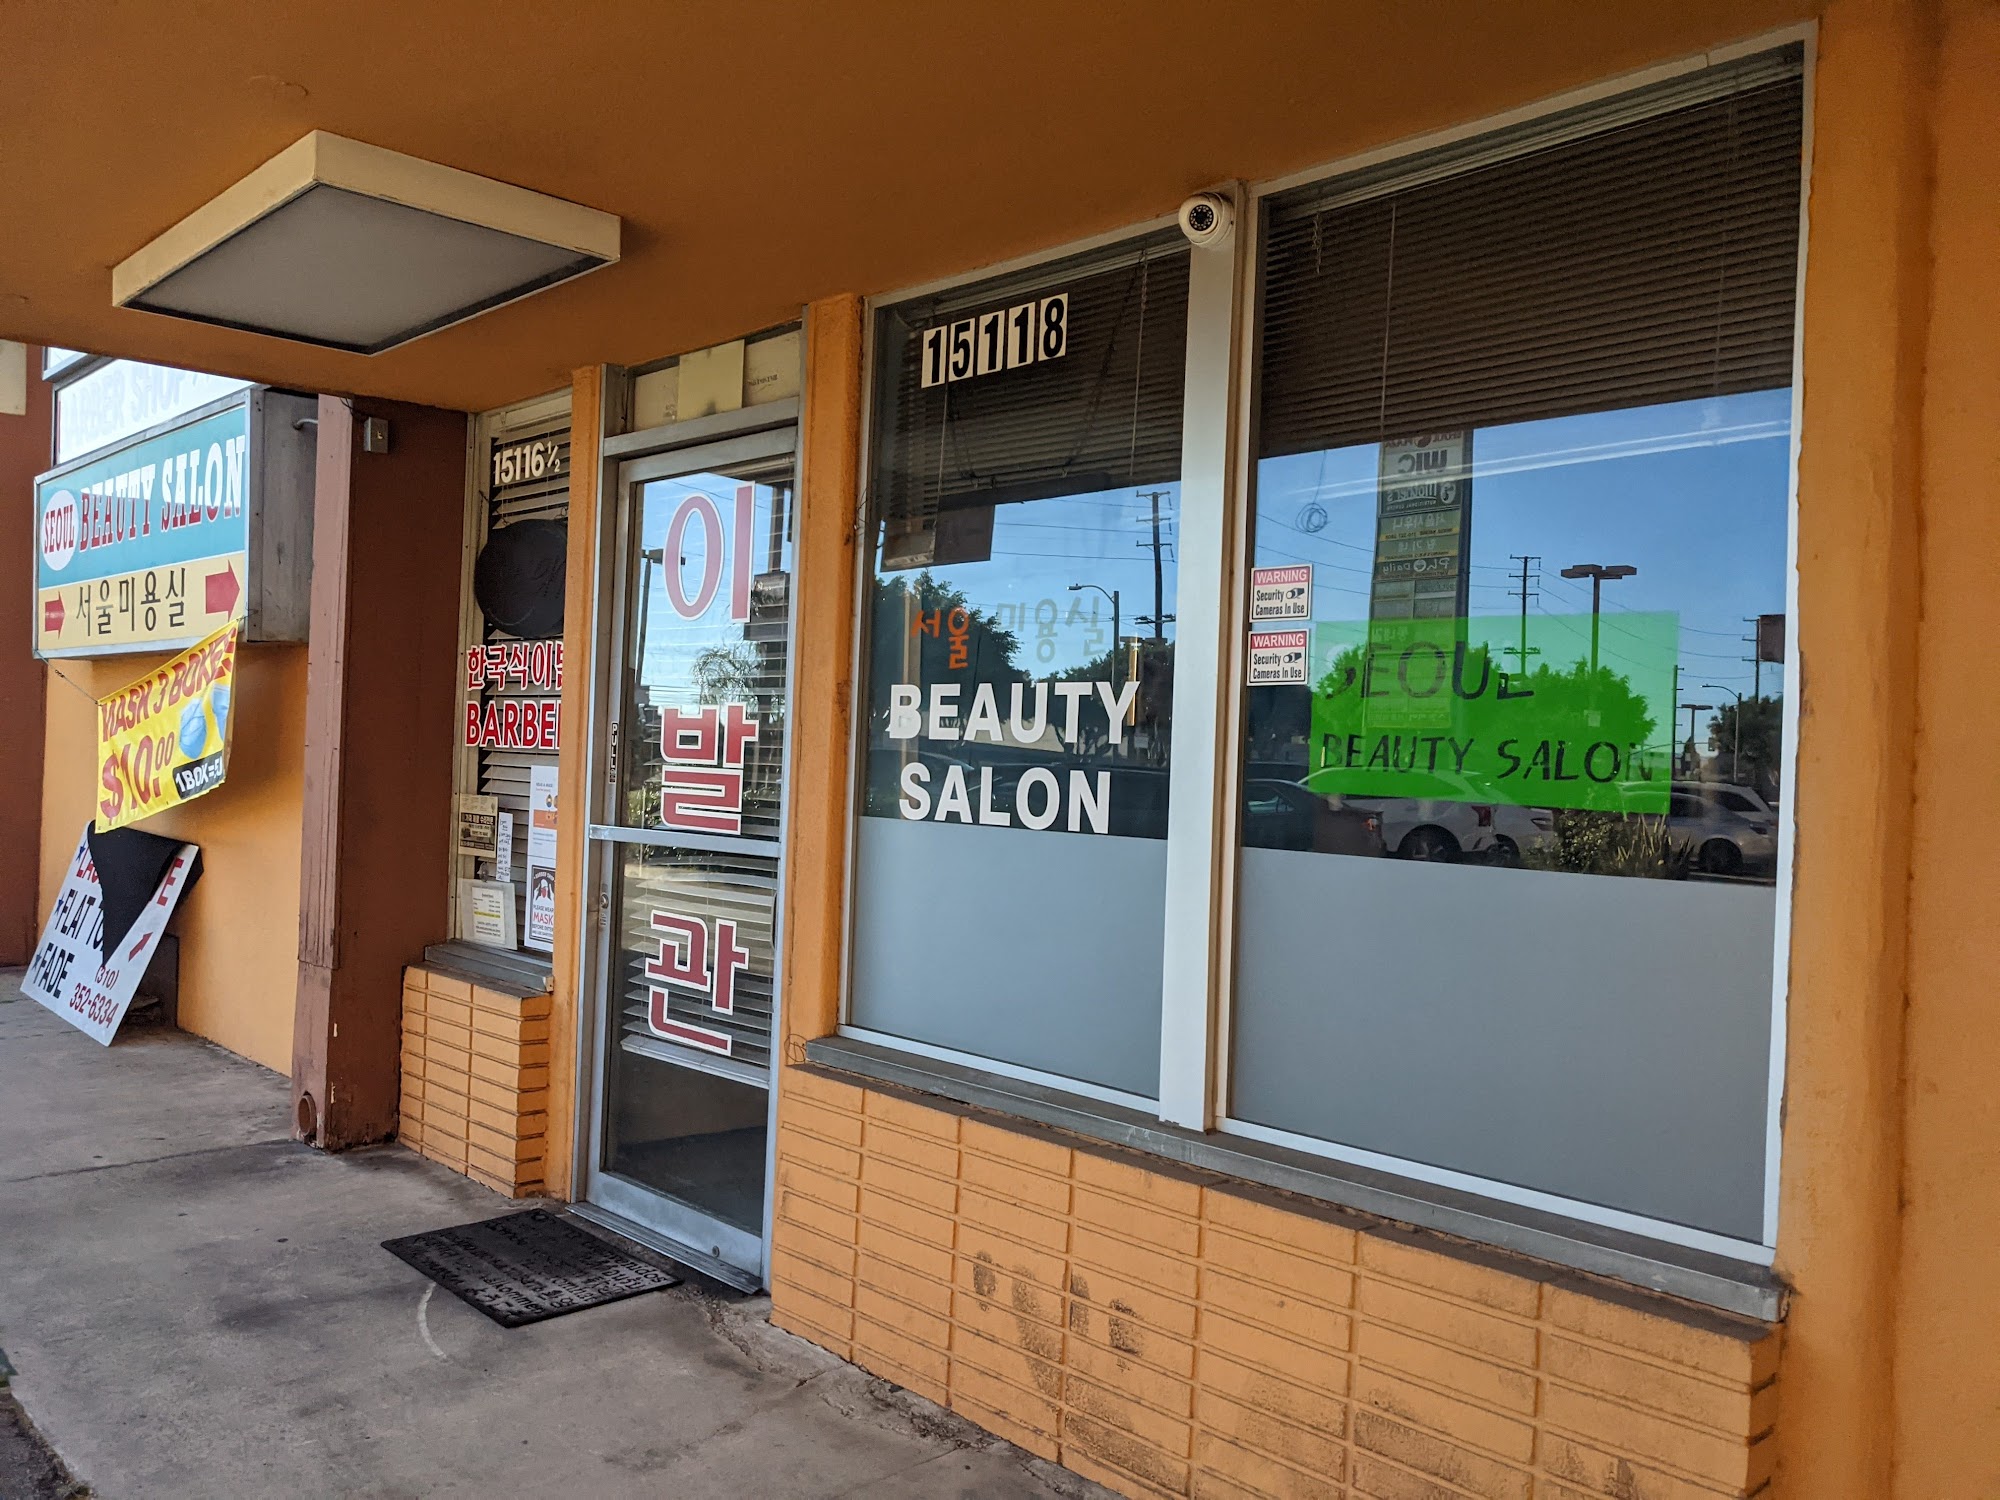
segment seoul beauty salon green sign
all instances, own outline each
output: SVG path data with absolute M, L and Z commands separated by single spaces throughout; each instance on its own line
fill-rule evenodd
M 1313 629 L 1306 679 L 1311 695 L 1309 789 L 1325 794 L 1431 799 L 1664 814 L 1670 787 L 1679 625 L 1676 614 L 1623 612 L 1601 617 L 1548 615 L 1318 623 Z

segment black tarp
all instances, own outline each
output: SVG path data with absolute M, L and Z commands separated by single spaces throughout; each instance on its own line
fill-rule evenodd
M 128 933 L 154 895 L 182 841 L 129 827 L 100 832 L 92 825 L 87 834 L 90 855 L 98 877 L 103 918 L 101 957 L 108 963 L 121 940 Z M 181 894 L 183 900 L 201 876 L 201 861 L 198 849 Z

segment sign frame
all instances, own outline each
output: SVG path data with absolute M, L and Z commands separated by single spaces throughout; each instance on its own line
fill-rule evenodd
M 111 1045 L 187 886 L 200 846 L 182 842 L 135 923 L 121 939 L 114 957 L 106 963 L 81 938 L 84 915 L 71 909 L 72 892 L 83 894 L 86 884 L 95 895 L 85 896 L 85 913 L 94 901 L 96 920 L 102 921 L 102 895 L 91 857 L 88 824 L 70 861 L 22 982 L 22 993 L 106 1048 Z M 45 953 L 67 954 L 54 976 L 67 992 L 47 985 L 51 965 Z M 64 932 L 64 923 L 74 921 L 77 932 Z
M 31 611 L 27 622 L 31 655 L 42 661 L 182 651 L 202 641 L 217 627 L 198 623 L 182 634 L 143 640 L 45 648 L 42 642 L 42 518 L 48 493 L 82 472 L 97 469 L 124 453 L 245 407 L 246 448 L 243 486 L 246 534 L 242 552 L 226 554 L 241 561 L 240 595 L 235 615 L 243 624 L 240 644 L 305 643 L 309 634 L 314 490 L 317 455 L 316 397 L 251 385 L 38 474 L 33 483 L 34 526 L 30 530 Z M 60 587 L 119 576 L 116 571 L 64 580 Z

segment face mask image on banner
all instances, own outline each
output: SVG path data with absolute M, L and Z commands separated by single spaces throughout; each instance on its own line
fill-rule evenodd
M 210 792 L 224 783 L 231 737 L 233 677 L 241 625 L 234 621 L 139 681 L 99 702 L 97 829 L 103 831 L 126 826 Z

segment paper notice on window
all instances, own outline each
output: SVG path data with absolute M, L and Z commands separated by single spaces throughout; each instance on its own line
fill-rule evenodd
M 512 881 L 460 880 L 460 940 L 511 949 L 517 947 L 514 890 Z
M 499 813 L 497 797 L 488 795 L 462 795 L 456 799 L 456 852 L 461 855 L 492 859 L 496 857 L 498 836 L 497 825 Z
M 527 929 L 522 946 L 544 952 L 552 952 L 554 947 L 555 925 L 555 870 L 551 867 L 530 864 L 527 873 L 528 898 L 526 912 Z
M 1251 621 L 1282 620 L 1307 620 L 1312 618 L 1312 568 L 1308 565 L 1253 568 L 1251 579 Z
M 550 764 L 531 767 L 528 815 L 527 860 L 532 865 L 541 865 L 553 869 L 556 857 L 558 768 Z
M 1251 687 L 1286 685 L 1303 685 L 1308 683 L 1309 637 L 1306 630 L 1286 630 L 1257 633 L 1250 636 L 1248 682 Z
M 527 838 L 527 890 L 525 947 L 545 952 L 553 952 L 555 932 L 555 892 L 556 886 L 558 769 L 554 766 L 531 767 Z

